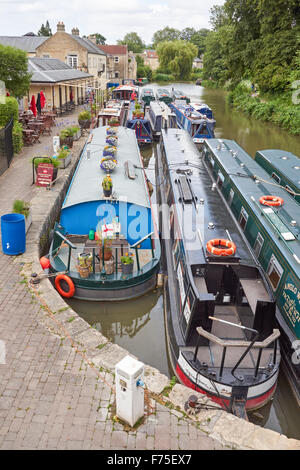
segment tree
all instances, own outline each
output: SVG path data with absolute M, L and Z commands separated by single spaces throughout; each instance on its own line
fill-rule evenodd
M 154 33 L 152 40 L 154 49 L 156 49 L 159 43 L 167 41 L 172 41 L 180 39 L 180 31 L 174 28 L 166 27 L 165 28 Z
M 197 47 L 194 45 L 185 41 L 179 40 L 174 41 L 167 41 L 159 43 L 156 50 L 158 55 L 160 64 L 160 68 L 173 75 L 176 80 L 179 79 L 185 80 L 189 79 L 192 71 L 192 67 L 193 61 L 197 54 Z
M 96 39 L 96 44 L 98 44 L 105 45 L 106 43 L 106 38 L 102 35 L 99 33 L 97 33 L 90 35 Z
M 27 94 L 30 85 L 31 75 L 28 71 L 28 63 L 27 56 L 25 51 L 8 46 L 0 45 L 0 79 L 4 82 L 7 89 L 11 95 L 17 98 L 21 98 Z
M 207 36 L 209 32 L 209 30 L 205 28 L 203 28 L 198 31 L 195 31 L 195 33 L 191 35 L 191 37 L 190 42 L 197 46 L 198 48 L 198 52 L 197 56 L 200 57 L 205 51 L 205 45 Z
M 43 23 L 38 33 L 38 36 L 52 36 L 52 31 L 50 27 L 49 21 L 47 20 L 45 25 L 45 27 Z
M 118 39 L 117 44 L 123 45 L 127 45 L 128 46 L 128 50 L 133 52 L 136 53 L 141 53 L 145 48 L 145 44 L 136 32 L 130 32 L 132 33 L 128 33 L 125 35 L 123 40 L 119 40 Z

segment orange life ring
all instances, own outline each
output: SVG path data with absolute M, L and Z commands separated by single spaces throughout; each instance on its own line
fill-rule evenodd
M 262 196 L 259 200 L 259 201 L 262 205 L 269 206 L 282 206 L 284 202 L 284 200 L 278 196 L 266 195 L 267 196 Z
M 55 286 L 58 292 L 64 297 L 69 298 L 73 297 L 73 296 L 75 292 L 75 287 L 73 282 L 69 276 L 61 274 L 60 274 L 56 276 L 55 281 Z M 69 288 L 69 289 L 67 292 L 63 290 L 60 284 L 60 282 L 63 280 L 68 284 Z
M 236 252 L 236 246 L 232 241 L 224 239 L 213 239 L 209 241 L 208 240 L 206 247 L 207 251 L 212 254 L 218 256 L 231 256 L 235 254 Z M 219 246 L 226 247 L 224 248 L 216 248 Z

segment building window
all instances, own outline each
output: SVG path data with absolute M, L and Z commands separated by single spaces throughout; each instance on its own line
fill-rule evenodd
M 68 65 L 73 68 L 76 69 L 77 69 L 78 65 L 78 56 L 76 55 L 69 55 L 67 61 Z
M 257 257 L 258 258 L 260 254 L 264 241 L 264 240 L 260 233 L 258 233 L 255 243 L 253 248 L 255 253 Z
M 119 72 L 115 72 L 115 78 L 119 78 Z
M 268 268 L 267 274 L 274 290 L 276 290 L 278 286 L 283 273 L 283 269 L 277 260 L 274 255 L 272 255 Z
M 239 219 L 239 223 L 243 231 L 244 231 L 247 223 L 248 217 L 248 215 L 244 208 L 242 206 L 242 208 Z
M 277 174 L 273 172 L 272 175 L 271 175 L 274 180 L 275 180 L 279 185 L 281 180 L 280 178 Z
M 114 62 L 117 63 L 119 63 L 119 57 L 117 56 L 114 57 Z

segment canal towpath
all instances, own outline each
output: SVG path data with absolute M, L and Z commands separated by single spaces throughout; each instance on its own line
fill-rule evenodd
M 61 170 L 62 177 L 51 191 L 35 187 L 32 183 L 31 157 L 45 154 L 45 148 L 52 146 L 52 136 L 41 138 L 40 147 L 25 147 L 20 155 L 15 156 L 11 166 L 0 178 L 0 215 L 11 212 L 12 203 L 16 198 L 30 201 L 33 212 L 33 224 L 27 236 L 27 248 L 24 256 L 10 257 L 0 252 L 0 340 L 5 346 L 5 356 L 0 365 L 0 449 L 20 450 L 27 449 L 153 450 L 291 449 L 300 449 L 300 442 L 243 421 L 219 409 L 203 409 L 196 420 L 183 413 L 183 406 L 192 391 L 178 384 L 168 390 L 169 380 L 157 371 L 146 366 L 145 382 L 151 393 L 147 393 L 147 412 L 142 423 L 134 429 L 129 429 L 115 418 L 114 365 L 128 353 L 121 348 L 108 342 L 99 332 L 94 330 L 66 305 L 53 288 L 49 280 L 44 280 L 34 290 L 28 281 L 32 272 L 40 272 L 38 246 L 44 226 L 54 206 L 58 204 L 71 176 L 71 169 Z M 74 147 L 72 164 L 74 169 L 84 143 L 84 137 Z M 211 405 L 208 399 L 202 399 L 203 407 Z

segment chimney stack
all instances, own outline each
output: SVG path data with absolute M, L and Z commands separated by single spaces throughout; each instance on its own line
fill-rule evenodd
M 75 36 L 79 36 L 79 29 L 77 28 L 73 28 L 71 32 L 72 35 Z
M 63 22 L 58 22 L 57 27 L 57 32 L 65 32 L 65 26 Z

